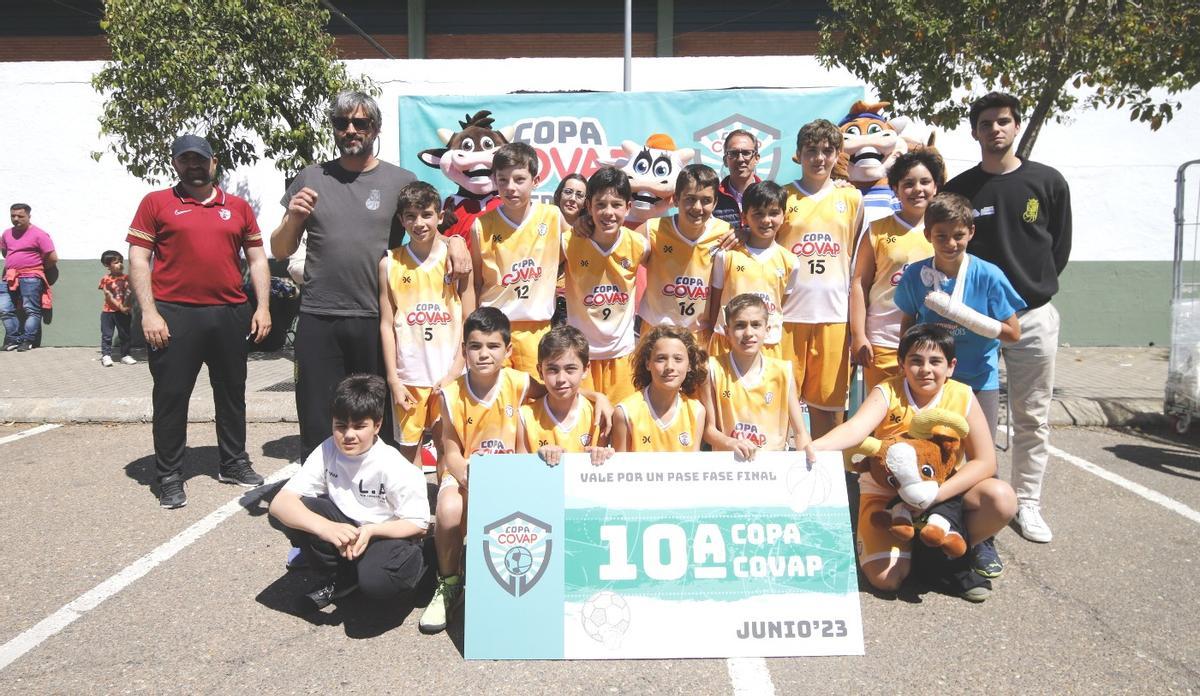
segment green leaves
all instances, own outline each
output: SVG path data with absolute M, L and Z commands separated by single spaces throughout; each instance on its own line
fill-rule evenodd
M 222 167 L 234 168 L 256 162 L 262 155 L 273 159 L 284 174 L 290 177 L 310 162 L 332 153 L 331 134 L 323 125 L 325 107 L 332 96 L 341 89 L 355 88 L 377 94 L 378 90 L 367 78 L 351 79 L 334 52 L 332 38 L 323 31 L 329 15 L 316 0 L 209 0 L 203 3 L 174 2 L 166 0 L 106 0 L 102 27 L 106 29 L 113 58 L 92 79 L 93 88 L 105 96 L 99 131 L 110 139 L 107 149 L 132 174 L 155 184 L 175 176 L 169 161 L 169 143 L 181 132 L 195 132 L 207 136 Z
M 877 88 L 882 98 L 892 100 L 897 111 L 948 128 L 964 120 L 970 100 L 990 90 L 1007 90 L 1020 98 L 1029 116 L 1019 154 L 1028 156 L 1043 120 L 1057 119 L 1074 108 L 1130 108 L 1131 120 L 1146 122 L 1154 130 L 1172 118 L 1180 103 L 1165 96 L 1200 84 L 1200 4 L 1190 0 L 1144 0 L 1135 3 L 1118 0 L 888 0 L 829 0 L 834 14 L 821 22 L 820 60 L 824 66 L 841 66 Z

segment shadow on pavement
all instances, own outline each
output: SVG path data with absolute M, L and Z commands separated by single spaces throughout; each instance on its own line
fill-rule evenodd
M 190 447 L 186 450 L 181 467 L 181 471 L 185 481 L 197 476 L 205 476 L 217 479 L 219 460 L 218 450 L 216 446 L 203 446 L 194 448 Z M 155 469 L 155 456 L 150 454 L 131 462 L 124 467 L 126 475 L 141 485 L 149 487 L 157 485 L 157 475 Z
M 324 611 L 315 611 L 305 605 L 304 594 L 314 588 L 318 581 L 316 575 L 306 570 L 295 570 L 282 575 L 259 593 L 255 598 L 258 603 L 272 610 L 302 619 L 316 626 L 342 626 L 346 636 L 353 639 L 367 639 L 381 635 L 400 626 L 413 614 L 415 609 L 427 605 L 432 595 L 432 587 L 427 589 L 423 587 L 406 597 L 384 603 L 368 600 L 360 593 L 354 593 L 334 603 L 331 608 Z
M 1118 444 L 1104 449 L 1119 458 L 1147 469 L 1191 480 L 1200 480 L 1200 453 L 1177 446 L 1160 447 L 1131 444 Z
M 290 462 L 299 459 L 301 448 L 301 441 L 298 434 L 286 436 L 273 440 L 264 443 L 262 447 L 262 454 L 266 457 L 280 459 Z

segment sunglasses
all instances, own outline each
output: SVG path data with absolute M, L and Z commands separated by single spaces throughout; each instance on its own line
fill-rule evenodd
M 351 118 L 340 116 L 331 117 L 331 124 L 336 130 L 343 131 L 347 130 L 351 124 L 358 131 L 365 131 L 370 130 L 373 124 L 372 119 L 359 117 Z
M 726 150 L 725 153 L 728 158 L 733 160 L 742 159 L 752 159 L 758 155 L 757 150 L 743 149 L 734 149 L 730 150 Z

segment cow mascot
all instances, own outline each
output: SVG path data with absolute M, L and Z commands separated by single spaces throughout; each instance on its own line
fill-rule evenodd
M 512 128 L 494 129 L 490 111 L 482 110 L 472 116 L 466 115 L 465 120 L 459 122 L 460 130 L 456 132 L 445 128 L 438 129 L 437 133 L 445 146 L 425 150 L 419 153 L 420 160 L 426 165 L 440 170 L 446 178 L 458 185 L 457 191 L 446 199 L 443 206 L 443 220 L 440 231 L 447 235 L 459 235 L 470 244 L 470 233 L 474 219 L 501 205 L 491 177 L 494 151 L 500 146 L 509 143 L 512 136 Z
M 678 148 L 670 135 L 657 133 L 649 136 L 643 146 L 627 139 L 621 143 L 624 154 L 612 163 L 629 176 L 633 196 L 631 209 L 627 219 L 627 226 L 634 228 L 651 219 L 663 216 L 672 208 L 676 179 L 679 173 L 696 154 L 692 148 Z

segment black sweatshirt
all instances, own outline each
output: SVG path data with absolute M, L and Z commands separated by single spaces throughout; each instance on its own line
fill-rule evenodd
M 974 209 L 976 230 L 968 248 L 969 253 L 998 265 L 1031 310 L 1049 302 L 1058 290 L 1058 277 L 1067 264 L 1071 248 L 1072 223 L 1069 188 L 1061 174 L 1051 167 L 1030 161 L 1023 161 L 1015 171 L 998 175 L 989 174 L 977 166 L 957 176 L 947 183 L 943 190 L 961 194 L 970 200 Z

